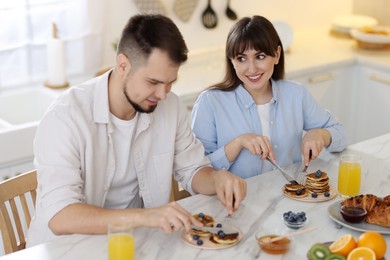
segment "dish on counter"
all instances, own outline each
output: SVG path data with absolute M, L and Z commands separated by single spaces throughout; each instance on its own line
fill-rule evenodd
M 328 207 L 328 214 L 331 219 L 337 223 L 341 225 L 350 229 L 363 232 L 368 231 L 376 231 L 382 234 L 390 234 L 390 228 L 372 224 L 369 224 L 365 222 L 357 223 L 352 223 L 345 221 L 341 215 L 340 210 L 340 205 L 341 201 L 340 200 L 335 202 Z
M 333 30 L 341 33 L 350 34 L 350 30 L 368 26 L 376 26 L 378 23 L 377 19 L 374 18 L 369 16 L 359 15 L 341 15 L 343 16 L 338 16 L 332 19 L 332 28 Z
M 390 27 L 386 26 L 375 26 L 371 27 L 364 27 L 357 29 L 352 29 L 351 31 L 351 35 L 356 39 L 364 42 L 377 43 L 390 43 Z
M 193 234 L 189 233 L 187 233 L 184 229 L 181 234 L 181 239 L 187 244 L 196 248 L 200 249 L 204 249 L 215 250 L 228 248 L 234 246 L 240 242 L 242 240 L 243 236 L 242 232 L 236 227 L 232 226 L 228 226 L 230 230 L 231 229 L 236 230 L 238 233 L 238 237 L 236 242 L 229 244 L 219 244 L 211 241 L 210 238 L 212 237 L 201 237 L 202 241 L 203 239 L 203 243 L 202 245 L 198 245 L 196 240 L 193 239 Z

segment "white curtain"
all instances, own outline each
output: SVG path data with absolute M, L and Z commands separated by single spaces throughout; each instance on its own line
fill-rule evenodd
M 102 54 L 103 34 L 105 19 L 104 10 L 105 0 L 12 0 L 8 1 L 0 0 L 0 87 L 8 87 L 31 84 L 45 81 L 47 77 L 46 46 L 48 41 L 52 34 L 52 23 L 56 23 L 58 30 L 58 37 L 64 41 L 65 67 L 67 78 L 95 72 L 102 66 Z

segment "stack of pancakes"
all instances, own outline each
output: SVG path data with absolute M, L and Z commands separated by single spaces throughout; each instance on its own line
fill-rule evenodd
M 329 180 L 328 174 L 319 170 L 317 172 L 306 175 L 306 184 L 305 186 L 308 191 L 312 193 L 322 194 L 328 191 L 329 192 L 330 191 Z M 321 171 L 321 175 L 319 174 Z

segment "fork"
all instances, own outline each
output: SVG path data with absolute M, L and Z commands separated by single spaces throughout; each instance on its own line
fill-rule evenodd
M 306 182 L 306 177 L 307 173 L 308 165 L 305 165 L 302 171 L 298 174 L 297 178 L 297 182 L 302 185 L 305 186 Z M 309 153 L 309 163 L 312 157 L 312 150 L 310 150 Z

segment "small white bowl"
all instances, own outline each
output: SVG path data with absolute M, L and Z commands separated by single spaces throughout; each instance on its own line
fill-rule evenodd
M 303 227 L 308 223 L 308 219 L 306 218 L 307 219 L 303 222 L 290 222 L 286 220 L 284 220 L 285 225 L 289 228 L 295 230 L 299 229 Z

